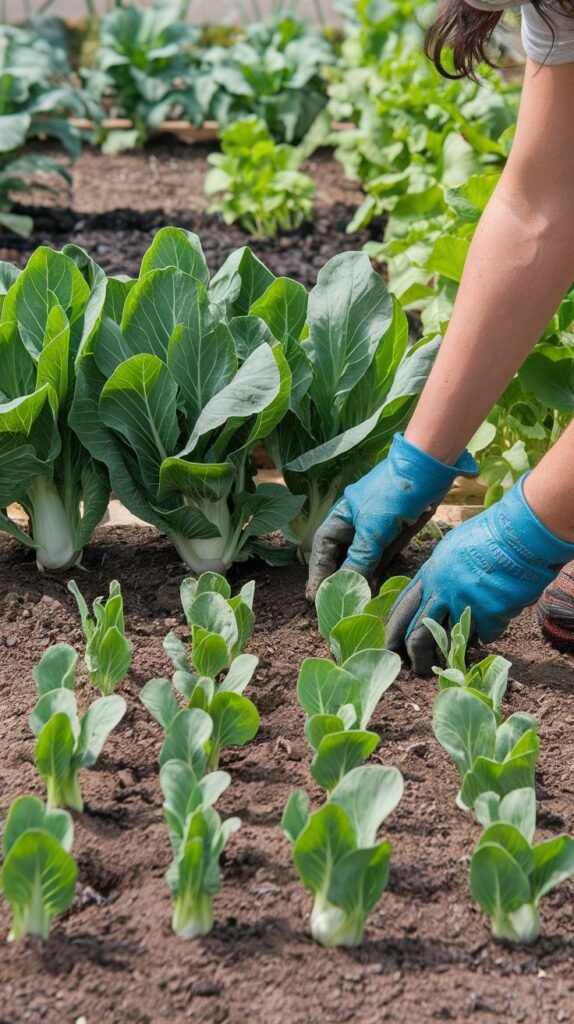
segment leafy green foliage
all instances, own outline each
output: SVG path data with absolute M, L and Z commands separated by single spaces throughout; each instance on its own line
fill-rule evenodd
M 534 775 L 539 746 L 536 723 L 530 715 L 515 713 L 498 726 L 495 713 L 481 697 L 474 694 L 468 689 L 455 686 L 443 690 L 435 703 L 433 714 L 433 727 L 436 738 L 449 754 L 459 770 L 462 783 L 457 803 L 464 808 L 473 808 L 478 797 L 482 794 L 492 792 L 502 797 L 516 788 L 534 787 Z
M 234 252 L 211 281 L 198 237 L 175 227 L 159 231 L 144 258 L 138 281 L 108 282 L 104 314 L 98 330 L 83 347 L 78 369 L 78 384 L 70 420 L 93 457 L 106 463 L 114 491 L 130 511 L 169 535 L 186 564 L 195 572 L 224 571 L 235 561 L 257 553 L 272 563 L 291 557 L 289 552 L 258 541 L 258 536 L 284 527 L 299 510 L 304 500 L 277 484 L 253 485 L 250 452 L 257 440 L 267 435 L 287 412 L 291 388 L 291 372 L 281 346 L 260 318 L 244 315 L 275 279 L 248 248 Z
M 454 625 L 449 637 L 444 628 L 432 619 L 423 619 L 424 623 L 432 634 L 439 649 L 446 661 L 447 668 L 434 667 L 433 671 L 438 678 L 441 690 L 451 687 L 462 687 L 485 702 L 494 712 L 498 722 L 500 721 L 502 700 L 506 691 L 511 663 L 501 656 L 491 655 L 467 669 L 466 660 L 467 646 L 471 629 L 471 609 L 467 607 L 464 611 L 459 622 Z
M 38 770 L 46 784 L 49 809 L 67 806 L 79 811 L 83 809 L 79 780 L 79 770 L 95 764 L 108 736 L 125 714 L 126 704 L 123 698 L 117 695 L 102 697 L 93 702 L 80 720 L 74 691 L 74 672 L 77 659 L 76 651 L 67 644 L 59 644 L 46 651 L 34 670 L 34 677 L 40 698 L 28 722 L 36 738 L 35 761 Z
M 77 868 L 70 854 L 73 840 L 73 824 L 69 813 L 48 808 L 36 796 L 21 796 L 12 803 L 5 824 L 3 838 L 3 862 L 0 874 L 0 887 L 12 913 L 12 926 L 8 940 L 18 940 L 29 934 L 48 939 L 52 919 L 71 906 L 74 897 L 77 874 Z
M 293 378 L 288 412 L 266 439 L 267 448 L 283 474 L 291 492 L 302 496 L 305 503 L 300 515 L 292 520 L 287 536 L 298 544 L 301 558 L 308 556 L 316 530 L 346 486 L 361 476 L 386 454 L 394 433 L 407 420 L 433 363 L 438 343 L 432 339 L 409 349 L 407 319 L 364 254 L 350 252 L 333 257 L 319 273 L 317 284 L 310 294 L 288 279 L 275 280 L 251 309 L 251 313 L 262 318 L 280 341 Z
M 0 264 L 0 527 L 36 551 L 37 564 L 43 569 L 64 569 L 73 565 L 106 510 L 110 484 L 105 469 L 90 456 L 70 426 L 70 411 L 77 387 L 76 367 L 80 353 L 98 327 L 105 296 L 105 274 L 82 249 L 68 244 L 58 253 L 43 246 L 35 251 L 22 273 L 10 264 Z M 4 510 L 17 500 L 29 516 L 30 532 L 26 535 Z
M 195 736 L 193 747 L 186 757 L 200 765 L 201 770 L 216 770 L 222 749 L 230 746 L 243 745 L 255 736 L 259 727 L 259 717 L 256 706 L 243 694 L 258 664 L 258 658 L 244 652 L 254 624 L 253 604 L 254 582 L 244 585 L 237 596 L 231 597 L 231 589 L 225 578 L 209 571 L 196 579 L 184 579 L 181 588 L 182 605 L 191 631 L 191 650 L 172 632 L 164 640 L 164 647 L 175 669 L 172 682 L 164 678 L 149 680 L 142 690 L 141 699 L 148 710 L 167 733 L 160 760 L 161 764 L 172 755 L 173 747 L 188 748 L 187 731 L 194 718 L 192 710 L 199 710 L 206 735 L 198 750 Z M 188 712 L 182 712 L 174 690 L 186 699 Z
M 69 71 L 66 50 L 31 26 L 19 27 L 0 25 L 0 226 L 27 237 L 33 226 L 31 218 L 11 211 L 11 195 L 37 187 L 56 194 L 55 180 L 67 187 L 72 182 L 68 170 L 56 160 L 41 153 L 22 153 L 27 141 L 40 135 L 50 137 L 61 144 L 70 157 L 75 158 L 80 154 L 81 134 L 70 125 L 68 118 L 73 115 L 79 116 L 94 115 L 96 111 L 79 89 L 64 79 Z M 47 185 L 46 176 L 51 179 L 52 185 Z
M 362 940 L 367 917 L 379 900 L 388 881 L 391 846 L 388 840 L 377 840 L 377 834 L 382 823 L 400 801 L 403 789 L 403 778 L 397 769 L 373 765 L 356 767 L 345 775 L 332 791 L 328 802 L 318 811 L 310 814 L 310 800 L 303 791 L 294 791 L 286 807 L 282 821 L 284 833 L 293 845 L 295 865 L 305 887 L 313 891 L 314 901 L 311 917 L 311 933 L 316 940 L 326 946 L 357 946 Z
M 221 213 L 226 224 L 237 222 L 253 235 L 274 238 L 279 230 L 286 231 L 295 229 L 311 217 L 315 186 L 311 178 L 299 170 L 303 157 L 297 149 L 284 143 L 276 143 L 264 121 L 254 117 L 245 117 L 224 128 L 221 139 L 222 152 L 209 155 L 208 160 L 212 168 L 205 178 L 204 189 L 207 196 L 221 195 L 210 204 L 209 211 Z
M 564 835 L 534 845 L 514 824 L 500 822 L 490 826 L 483 832 L 472 858 L 470 872 L 471 889 L 474 897 L 491 920 L 493 933 L 496 938 L 517 943 L 530 943 L 538 938 L 540 927 L 538 907 L 540 899 L 563 881 L 574 874 L 574 840 Z
M 194 62 L 193 48 L 200 36 L 199 30 L 185 22 L 185 8 L 189 5 L 176 0 L 155 4 L 150 9 L 134 4 L 118 5 L 100 19 L 100 38 L 96 68 L 83 68 L 82 72 L 89 94 L 99 103 L 111 108 L 114 116 L 127 118 L 134 122 L 132 128 L 108 130 L 103 142 L 103 152 L 112 153 L 142 145 L 151 129 L 170 117 L 181 116 L 184 107 L 195 122 L 201 119 L 201 110 L 192 110 L 188 82 Z
M 361 575 L 351 570 L 341 569 L 323 581 L 316 596 L 316 605 L 319 629 L 324 639 L 330 644 L 333 655 L 338 663 L 358 651 L 370 648 L 383 648 L 385 643 L 384 627 L 394 603 L 411 580 L 404 576 L 391 577 L 383 583 L 377 596 L 373 599 L 369 584 Z
M 243 37 L 230 47 L 212 46 L 202 53 L 198 72 L 193 78 L 191 89 L 193 98 L 192 115 L 197 106 L 201 107 L 205 117 L 214 119 L 225 128 L 241 117 L 253 115 L 266 123 L 273 138 L 295 144 L 304 137 L 328 101 L 323 71 L 334 59 L 334 52 L 324 35 L 308 23 L 291 15 L 278 15 L 245 26 Z
M 68 582 L 68 588 L 76 599 L 87 643 L 85 655 L 86 664 L 91 680 L 104 696 L 111 694 L 125 677 L 132 661 L 132 645 L 126 637 L 121 589 L 120 583 L 116 579 L 110 583 L 108 599 L 104 602 L 102 597 L 96 598 L 93 604 L 94 619 L 90 618 L 87 605 L 76 583 L 72 580 Z

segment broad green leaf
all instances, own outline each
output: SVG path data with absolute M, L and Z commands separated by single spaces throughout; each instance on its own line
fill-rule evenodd
M 343 777 L 331 794 L 330 801 L 341 807 L 345 812 L 353 829 L 358 847 L 368 847 L 374 845 L 377 833 L 382 823 L 398 804 L 402 796 L 404 785 L 402 775 L 396 768 L 377 765 L 365 765 L 354 768 Z
M 199 237 L 195 234 L 184 229 L 175 227 L 167 227 L 159 230 L 156 234 L 150 247 L 144 255 L 141 266 L 140 277 L 154 270 L 174 267 L 194 278 L 206 287 L 209 282 L 209 273 Z
M 502 797 L 516 789 L 534 787 L 537 748 L 528 753 L 514 757 L 502 763 L 483 757 L 479 757 L 474 761 L 472 769 L 464 775 L 460 793 L 460 799 L 465 807 L 472 808 L 478 796 L 485 792 L 494 792 Z
M 199 775 L 203 774 L 205 762 L 205 754 L 204 747 L 211 737 L 213 726 L 210 716 L 203 710 L 195 708 L 181 710 L 173 719 L 167 732 L 160 754 L 160 766 L 173 759 L 184 761 Z
M 305 826 L 299 834 L 294 845 L 294 858 L 295 866 L 305 886 L 316 894 L 327 893 L 335 865 L 357 845 L 351 824 L 344 810 L 331 801 L 320 810 L 311 815 Z
M 284 833 L 291 843 L 294 844 L 307 824 L 310 816 L 310 799 L 307 793 L 303 790 L 294 790 L 290 795 L 282 816 L 281 825 Z
M 330 644 L 337 662 L 340 664 L 345 662 L 355 653 L 370 649 L 383 649 L 385 644 L 385 628 L 381 619 L 372 615 L 364 613 L 347 617 L 343 619 L 335 625 L 331 632 Z
M 494 753 L 496 730 L 496 722 L 493 712 L 479 699 L 463 689 L 449 689 L 441 691 L 435 703 L 433 713 L 433 728 L 436 738 L 449 754 L 462 775 L 470 770 L 478 757 L 492 757 Z
M 534 789 L 527 787 L 513 790 L 503 797 L 496 793 L 488 791 L 480 794 L 474 802 L 474 809 L 477 819 L 485 829 L 499 821 L 512 825 L 522 833 L 528 843 L 532 843 L 536 825 L 536 797 Z
M 327 735 L 323 738 L 311 766 L 311 773 L 316 782 L 328 791 L 333 790 L 347 773 L 358 766 L 363 764 L 376 748 L 379 742 L 378 733 L 358 731 L 334 732 Z
M 308 740 L 313 749 L 317 752 L 323 738 L 333 733 L 339 733 L 345 730 L 345 724 L 341 716 L 332 714 L 316 714 L 306 719 L 305 726 L 305 733 Z M 351 705 L 352 725 L 356 720 L 356 714 L 354 709 Z
M 534 868 L 535 863 L 530 844 L 519 829 L 508 823 L 497 822 L 486 829 L 479 840 L 477 849 L 484 845 L 493 844 L 499 845 L 508 852 L 521 867 L 526 876 L 530 876 Z
M 126 710 L 126 701 L 117 694 L 96 699 L 89 707 L 81 721 L 81 730 L 77 749 L 74 756 L 74 762 L 82 767 L 90 767 L 96 763 L 107 737 L 123 718 Z
M 509 914 L 515 912 L 524 904 L 531 901 L 531 889 L 527 876 L 510 853 L 497 844 L 485 844 L 476 850 L 472 858 L 470 872 L 470 883 L 472 894 L 483 910 L 491 919 L 494 925 L 501 928 Z
M 39 773 L 44 779 L 48 786 L 53 779 L 56 787 L 64 782 L 69 775 L 74 754 L 75 739 L 69 718 L 63 711 L 53 715 L 44 726 L 38 735 L 35 752 L 35 763 Z
M 229 650 L 225 639 L 217 634 L 207 632 L 198 627 L 193 627 L 192 659 L 193 664 L 200 675 L 214 679 L 227 667 L 229 660 Z
M 50 690 L 41 696 L 29 718 L 29 724 L 34 736 L 38 737 L 44 727 L 52 717 L 60 713 L 64 714 L 69 718 L 75 739 L 79 734 L 80 727 L 77 715 L 77 703 L 73 692 L 69 689 L 61 687 L 55 690 Z
M 45 651 L 40 660 L 32 670 L 32 674 L 35 681 L 40 695 L 59 688 L 64 688 L 72 691 L 74 687 L 75 673 L 78 657 L 76 650 L 66 643 L 59 643 L 50 647 Z
M 221 594 L 214 592 L 205 592 L 196 596 L 189 610 L 189 621 L 193 629 L 197 627 L 206 632 L 219 635 L 225 642 L 228 652 L 232 649 L 237 642 L 238 636 L 238 629 L 235 615 L 227 600 Z M 195 652 L 192 652 L 195 661 Z
M 246 686 L 250 683 L 258 663 L 258 658 L 250 654 L 239 654 L 232 662 L 228 672 L 218 687 L 219 691 L 231 691 L 241 694 L 245 690 Z
M 534 898 L 538 900 L 567 878 L 574 874 L 574 840 L 567 836 L 562 835 L 535 845 L 532 850 L 534 865 L 530 881 Z
M 308 296 L 305 288 L 298 282 L 285 278 L 280 277 L 271 283 L 262 296 L 252 304 L 249 313 L 262 319 L 269 327 L 275 339 L 287 347 L 292 346 L 299 342 L 305 323 L 307 315 Z
M 316 596 L 316 601 L 319 629 L 325 640 L 329 643 L 332 630 L 341 620 L 349 616 L 360 614 L 371 599 L 370 587 L 364 577 L 354 571 L 341 569 L 321 583 Z
M 173 720 L 180 710 L 171 685 L 168 679 L 162 678 L 156 678 L 148 681 L 144 686 L 140 695 L 142 702 L 155 720 L 161 725 L 164 730 L 168 730 Z
M 527 734 L 533 731 L 536 733 L 536 721 L 532 716 L 521 713 L 515 713 L 507 718 L 497 729 L 496 733 L 495 754 L 496 760 L 503 761 L 510 756 L 514 754 L 514 749 L 519 742 Z
M 389 841 L 383 841 L 375 846 L 351 851 L 335 865 L 328 891 L 328 899 L 343 910 L 349 915 L 359 912 L 366 916 L 377 904 L 388 882 L 392 848 Z
M 254 704 L 242 695 L 228 691 L 221 691 L 216 693 L 209 707 L 209 713 L 213 722 L 213 732 L 211 738 L 211 744 L 216 764 L 221 750 L 229 746 L 242 745 L 254 738 L 259 728 L 259 715 Z

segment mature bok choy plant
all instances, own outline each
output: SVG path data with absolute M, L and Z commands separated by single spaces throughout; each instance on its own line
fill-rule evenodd
M 90 457 L 70 425 L 70 409 L 77 389 L 76 366 L 81 352 L 97 327 L 105 299 L 106 283 L 102 270 L 79 248 L 69 244 L 59 253 L 43 247 L 36 250 L 22 273 L 10 264 L 0 264 L 0 527 L 35 550 L 38 568 L 49 570 L 66 569 L 78 562 L 82 549 L 105 512 L 109 495 L 109 482 L 105 468 Z M 14 502 L 19 502 L 29 517 L 29 535 L 5 511 Z
M 514 713 L 499 725 L 495 713 L 482 698 L 466 689 L 457 687 L 444 689 L 435 702 L 433 714 L 433 727 L 436 738 L 449 754 L 459 770 L 462 782 L 457 802 L 462 808 L 471 809 L 480 795 L 490 791 L 503 797 L 516 788 L 534 787 L 535 767 L 540 744 L 535 719 L 526 713 Z
M 290 553 L 258 541 L 258 535 L 285 527 L 305 501 L 278 484 L 253 485 L 250 452 L 256 441 L 268 435 L 286 413 L 291 394 L 291 372 L 282 347 L 259 317 L 244 315 L 275 278 L 247 248 L 236 251 L 211 281 L 198 238 L 186 231 L 170 228 L 159 231 L 144 257 L 138 281 L 114 281 L 99 328 L 83 348 L 70 422 L 94 458 L 106 463 L 115 492 L 130 511 L 170 536 L 183 560 L 195 572 L 224 571 L 235 561 L 257 553 L 273 564 Z
M 12 911 L 12 925 L 8 941 L 21 939 L 27 935 L 34 935 L 48 939 L 52 918 L 70 907 L 73 901 L 77 876 L 77 867 L 70 854 L 73 840 L 73 824 L 70 815 L 64 811 L 51 809 L 35 796 L 21 796 L 13 802 L 8 813 L 3 834 L 3 862 L 0 874 L 0 888 Z
M 288 412 L 268 437 L 266 446 L 293 493 L 301 495 L 305 503 L 299 515 L 292 520 L 288 536 L 297 543 L 302 559 L 308 556 L 316 530 L 346 486 L 361 476 L 386 454 L 394 433 L 406 422 L 430 370 L 438 347 L 438 339 L 428 340 L 409 348 L 407 318 L 363 253 L 351 252 L 336 256 L 320 271 L 316 286 L 308 295 L 302 286 L 287 279 L 276 279 L 250 307 L 250 313 L 266 321 L 274 337 L 280 340 L 293 378 Z
M 80 811 L 84 808 L 79 779 L 80 770 L 94 765 L 110 732 L 117 726 L 126 711 L 126 702 L 118 695 L 103 696 L 93 702 L 80 720 L 76 698 L 73 691 L 77 658 L 75 650 L 67 644 L 61 643 L 48 648 L 32 672 L 40 697 L 28 721 L 36 740 L 35 759 L 36 766 L 46 785 L 48 808 L 67 807 Z
M 147 709 L 166 731 L 165 745 L 168 753 L 182 730 L 192 720 L 181 708 L 175 692 L 183 696 L 189 709 L 199 709 L 207 713 L 212 725 L 204 744 L 208 755 L 207 770 L 216 770 L 222 749 L 234 745 L 243 745 L 254 737 L 259 727 L 259 714 L 254 704 L 244 694 L 258 663 L 257 657 L 243 652 L 255 622 L 252 607 L 254 583 L 245 584 L 236 598 L 231 596 L 231 589 L 224 577 L 214 573 L 205 573 L 198 579 L 184 579 L 181 589 L 182 602 L 191 633 L 191 650 L 173 633 L 168 634 L 163 644 L 175 668 L 172 684 L 167 678 L 151 679 L 143 688 L 141 698 Z M 164 760 L 167 755 L 163 752 L 159 760 Z
M 356 946 L 362 941 L 367 917 L 377 904 L 387 884 L 392 846 L 388 840 L 378 840 L 377 835 L 382 823 L 400 801 L 403 790 L 403 779 L 398 769 L 377 765 L 358 766 L 344 776 L 330 794 L 328 802 L 317 811 L 311 813 L 309 796 L 305 791 L 297 790 L 290 797 L 282 819 L 283 830 L 293 845 L 295 865 L 304 885 L 312 891 L 314 900 L 311 916 L 311 933 L 316 940 L 326 946 Z
M 131 664 L 133 650 L 131 642 L 126 638 L 123 609 L 123 599 L 119 582 L 114 579 L 109 585 L 109 596 L 106 601 L 100 596 L 93 601 L 94 620 L 90 617 L 88 607 L 75 581 L 70 580 L 67 587 L 76 599 L 86 640 L 85 662 L 91 680 L 104 696 L 110 695 L 125 677 Z
M 471 610 L 468 606 L 464 611 L 458 623 L 454 625 L 450 633 L 450 640 L 446 631 L 440 624 L 429 618 L 423 620 L 433 637 L 446 662 L 447 668 L 434 667 L 433 671 L 438 678 L 440 689 L 461 686 L 481 699 L 493 710 L 499 722 L 501 717 L 501 706 L 508 682 L 508 674 L 512 664 L 506 659 L 497 655 L 490 655 L 468 668 L 466 662 L 467 647 L 471 630 Z
M 538 906 L 540 899 L 567 878 L 574 874 L 574 840 L 564 834 L 533 845 L 536 822 L 536 804 L 534 791 L 530 787 L 513 790 L 502 799 L 493 793 L 483 794 L 474 806 L 486 827 L 478 842 L 471 861 L 470 882 L 473 895 L 481 907 L 490 918 L 493 934 L 497 938 L 516 943 L 528 943 L 537 940 L 540 930 L 540 918 Z
M 173 897 L 173 931 L 181 937 L 191 938 L 208 933 L 213 925 L 213 898 L 222 885 L 219 858 L 229 838 L 241 825 L 240 819 L 235 817 L 222 821 L 213 805 L 230 784 L 230 775 L 217 770 L 203 776 L 202 769 L 205 765 L 201 728 L 195 736 L 196 746 L 193 754 L 193 732 L 187 749 L 188 760 L 171 759 L 164 762 L 160 772 L 160 782 L 164 798 L 163 808 L 169 831 L 174 857 L 165 877 Z M 195 716 L 205 716 L 196 708 L 191 714 Z

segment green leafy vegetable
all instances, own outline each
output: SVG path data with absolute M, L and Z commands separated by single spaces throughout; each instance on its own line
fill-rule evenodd
M 493 934 L 497 938 L 516 943 L 531 943 L 539 937 L 540 921 L 538 906 L 540 899 L 563 881 L 574 874 L 574 840 L 562 835 L 533 846 L 520 830 L 510 823 L 499 822 L 488 827 L 480 838 L 471 861 L 470 880 L 473 896 L 491 920 Z
M 424 618 L 424 623 L 432 634 L 439 649 L 447 663 L 446 669 L 434 666 L 433 670 L 438 679 L 441 690 L 450 687 L 462 687 L 481 699 L 494 711 L 497 721 L 500 721 L 502 700 L 506 691 L 511 663 L 501 656 L 490 655 L 468 669 L 466 663 L 467 646 L 471 628 L 471 610 L 467 607 L 464 611 L 459 622 L 455 624 L 450 633 L 450 640 L 444 628 L 432 619 Z
M 139 279 L 130 285 L 122 303 L 112 305 L 109 287 L 106 309 L 98 330 L 84 347 L 78 369 L 79 380 L 70 420 L 92 456 L 106 463 L 115 493 L 134 514 L 170 535 L 181 557 L 194 572 L 226 570 L 234 561 L 258 553 L 270 562 L 285 561 L 286 551 L 258 541 L 258 535 L 280 529 L 298 512 L 304 499 L 292 495 L 280 484 L 253 485 L 249 455 L 257 440 L 266 436 L 287 412 L 292 376 L 280 345 L 260 320 L 243 315 L 274 278 L 247 248 L 234 253 L 211 282 L 198 238 L 182 230 L 167 228 L 159 232 L 143 260 Z
M 329 801 L 318 811 L 310 813 L 308 796 L 300 790 L 293 793 L 286 807 L 282 821 L 283 830 L 293 845 L 295 865 L 304 885 L 312 891 L 314 899 L 310 922 L 312 936 L 324 946 L 356 946 L 362 941 L 367 917 L 379 900 L 388 881 L 391 845 L 388 840 L 377 840 L 377 834 L 382 823 L 400 801 L 403 789 L 402 777 L 398 769 L 374 765 L 356 767 L 346 775 L 331 792 Z
M 23 273 L 8 264 L 2 264 L 0 294 L 0 527 L 34 549 L 40 569 L 67 569 L 78 561 L 83 547 L 106 510 L 110 483 L 104 468 L 89 455 L 70 426 L 69 413 L 78 383 L 75 368 L 80 352 L 98 326 L 105 295 L 105 276 L 99 267 L 79 248 L 71 244 L 58 253 L 42 246 L 33 253 Z M 29 516 L 30 534 L 25 533 L 5 510 L 12 502 L 19 502 Z
M 515 713 L 498 726 L 495 713 L 482 698 L 463 688 L 456 687 L 442 690 L 435 704 L 433 714 L 433 727 L 436 738 L 449 754 L 459 770 L 462 781 L 458 802 L 463 808 L 473 808 L 477 799 L 481 794 L 492 792 L 502 797 L 515 789 L 534 786 L 534 774 L 539 745 L 536 722 L 530 715 Z
M 108 736 L 125 714 L 126 704 L 123 698 L 117 695 L 102 697 L 93 702 L 80 720 L 78 715 L 77 704 L 73 690 L 75 665 L 77 660 L 76 652 L 65 643 L 47 650 L 34 670 L 34 677 L 40 697 L 28 721 L 36 739 L 35 764 L 46 784 L 49 809 L 68 806 L 80 812 L 83 808 L 79 779 L 80 769 L 94 766 Z
M 87 605 L 75 581 L 68 581 L 68 588 L 76 599 L 87 643 L 85 656 L 86 664 L 91 680 L 104 696 L 110 695 L 126 676 L 132 660 L 132 645 L 125 635 L 125 629 L 121 588 L 117 580 L 111 581 L 109 589 L 109 597 L 106 601 L 101 597 L 96 598 L 93 604 L 94 619 L 90 618 Z
M 209 197 L 220 195 L 210 204 L 209 211 L 222 213 L 226 225 L 238 221 L 244 229 L 254 235 L 274 238 L 278 230 L 287 231 L 299 228 L 304 221 L 311 219 L 315 187 L 312 179 L 299 170 L 304 156 L 292 146 L 275 142 L 265 122 L 254 117 L 240 119 L 224 129 L 221 139 L 221 153 L 210 154 L 208 160 L 211 166 L 204 183 L 205 194 Z
M 78 869 L 70 855 L 73 839 L 73 825 L 70 815 L 63 811 L 48 808 L 35 796 L 21 796 L 12 803 L 5 823 L 3 839 L 3 862 L 0 874 L 0 887 L 12 913 L 12 925 L 8 941 L 21 939 L 29 934 L 48 939 L 52 918 L 70 907 L 74 897 Z
M 377 596 L 373 599 L 368 582 L 359 574 L 351 570 L 341 569 L 323 581 L 316 596 L 316 605 L 319 629 L 323 637 L 330 645 L 335 658 L 339 664 L 356 651 L 372 648 L 383 648 L 385 643 L 385 623 L 396 600 L 410 582 L 410 578 L 405 576 L 391 577 L 383 583 Z

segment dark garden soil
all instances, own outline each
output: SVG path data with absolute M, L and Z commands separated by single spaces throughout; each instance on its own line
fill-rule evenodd
M 185 144 L 165 135 L 149 144 L 147 149 L 109 157 L 96 150 L 86 149 L 73 168 L 74 184 L 71 198 L 64 193 L 57 198 L 38 191 L 30 195 L 30 206 L 17 208 L 33 217 L 36 225 L 31 239 L 23 240 L 0 233 L 0 258 L 22 266 L 37 245 L 46 244 L 58 249 L 68 241 L 84 247 L 108 274 L 137 275 L 142 257 L 157 230 L 164 225 L 179 225 L 199 234 L 211 272 L 216 272 L 232 250 L 248 243 L 277 276 L 291 276 L 310 288 L 314 285 L 319 269 L 333 256 L 342 251 L 359 249 L 369 238 L 382 239 L 382 222 L 374 221 L 367 230 L 348 236 L 346 228 L 362 198 L 358 184 L 345 180 L 342 170 L 328 151 L 320 151 L 304 166 L 316 182 L 315 214 L 312 224 L 304 225 L 300 230 L 281 234 L 276 240 L 253 239 L 238 226 L 227 227 L 219 216 L 206 213 L 208 201 L 203 194 L 203 180 L 208 169 L 207 156 L 216 146 Z M 60 153 L 43 146 L 41 151 L 62 158 Z
M 228 751 L 222 762 L 234 781 L 220 804 L 223 814 L 239 814 L 244 824 L 225 852 L 223 889 L 216 899 L 216 924 L 212 935 L 191 943 L 175 938 L 170 929 L 170 899 L 163 877 L 171 855 L 162 815 L 157 763 L 161 733 L 137 698 L 144 681 L 169 671 L 161 641 L 170 628 L 185 636 L 177 591 L 184 571 L 169 542 L 149 528 L 100 526 L 76 575 L 89 598 L 103 593 L 112 577 L 121 579 L 135 656 L 130 676 L 121 689 L 128 702 L 128 715 L 108 742 L 98 767 L 82 774 L 86 811 L 75 817 L 75 853 L 81 873 L 74 907 L 55 924 L 48 944 L 29 939 L 3 948 L 0 958 L 1 1024 L 74 1024 L 80 1017 L 90 1024 L 177 1024 L 187 1021 L 209 1024 L 369 1024 L 438 1021 L 545 1024 L 574 1020 L 574 884 L 563 884 L 543 905 L 543 938 L 530 948 L 512 949 L 493 942 L 482 914 L 473 905 L 467 882 L 468 859 L 478 834 L 470 816 L 455 807 L 457 780 L 454 768 L 433 738 L 429 719 L 437 687 L 405 670 L 378 707 L 373 724 L 383 739 L 375 758 L 399 767 L 405 778 L 405 797 L 386 825 L 394 850 L 389 888 L 369 922 L 364 946 L 355 951 L 321 949 L 310 940 L 307 927 L 310 898 L 298 882 L 279 824 L 284 803 L 293 786 L 310 786 L 309 753 L 294 689 L 301 658 L 325 652 L 312 613 L 303 600 L 305 571 L 298 566 L 272 571 L 258 563 L 231 574 L 233 584 L 255 577 L 257 625 L 250 648 L 261 660 L 250 693 L 261 711 L 261 730 L 255 741 L 241 749 Z M 65 640 L 84 650 L 74 602 L 63 579 L 38 575 L 31 554 L 7 537 L 0 538 L 0 816 L 3 821 L 11 799 L 24 792 L 43 792 L 33 765 L 33 741 L 26 721 L 36 698 L 30 670 L 49 644 Z M 514 662 L 506 710 L 527 710 L 538 716 L 542 742 L 538 778 L 540 837 L 574 829 L 574 663 L 545 645 L 528 610 L 495 648 Z M 422 554 L 412 548 L 392 569 L 411 570 Z M 81 669 L 79 687 L 81 705 L 95 696 Z M 4 904 L 0 910 L 0 938 L 7 934 L 8 918 Z

